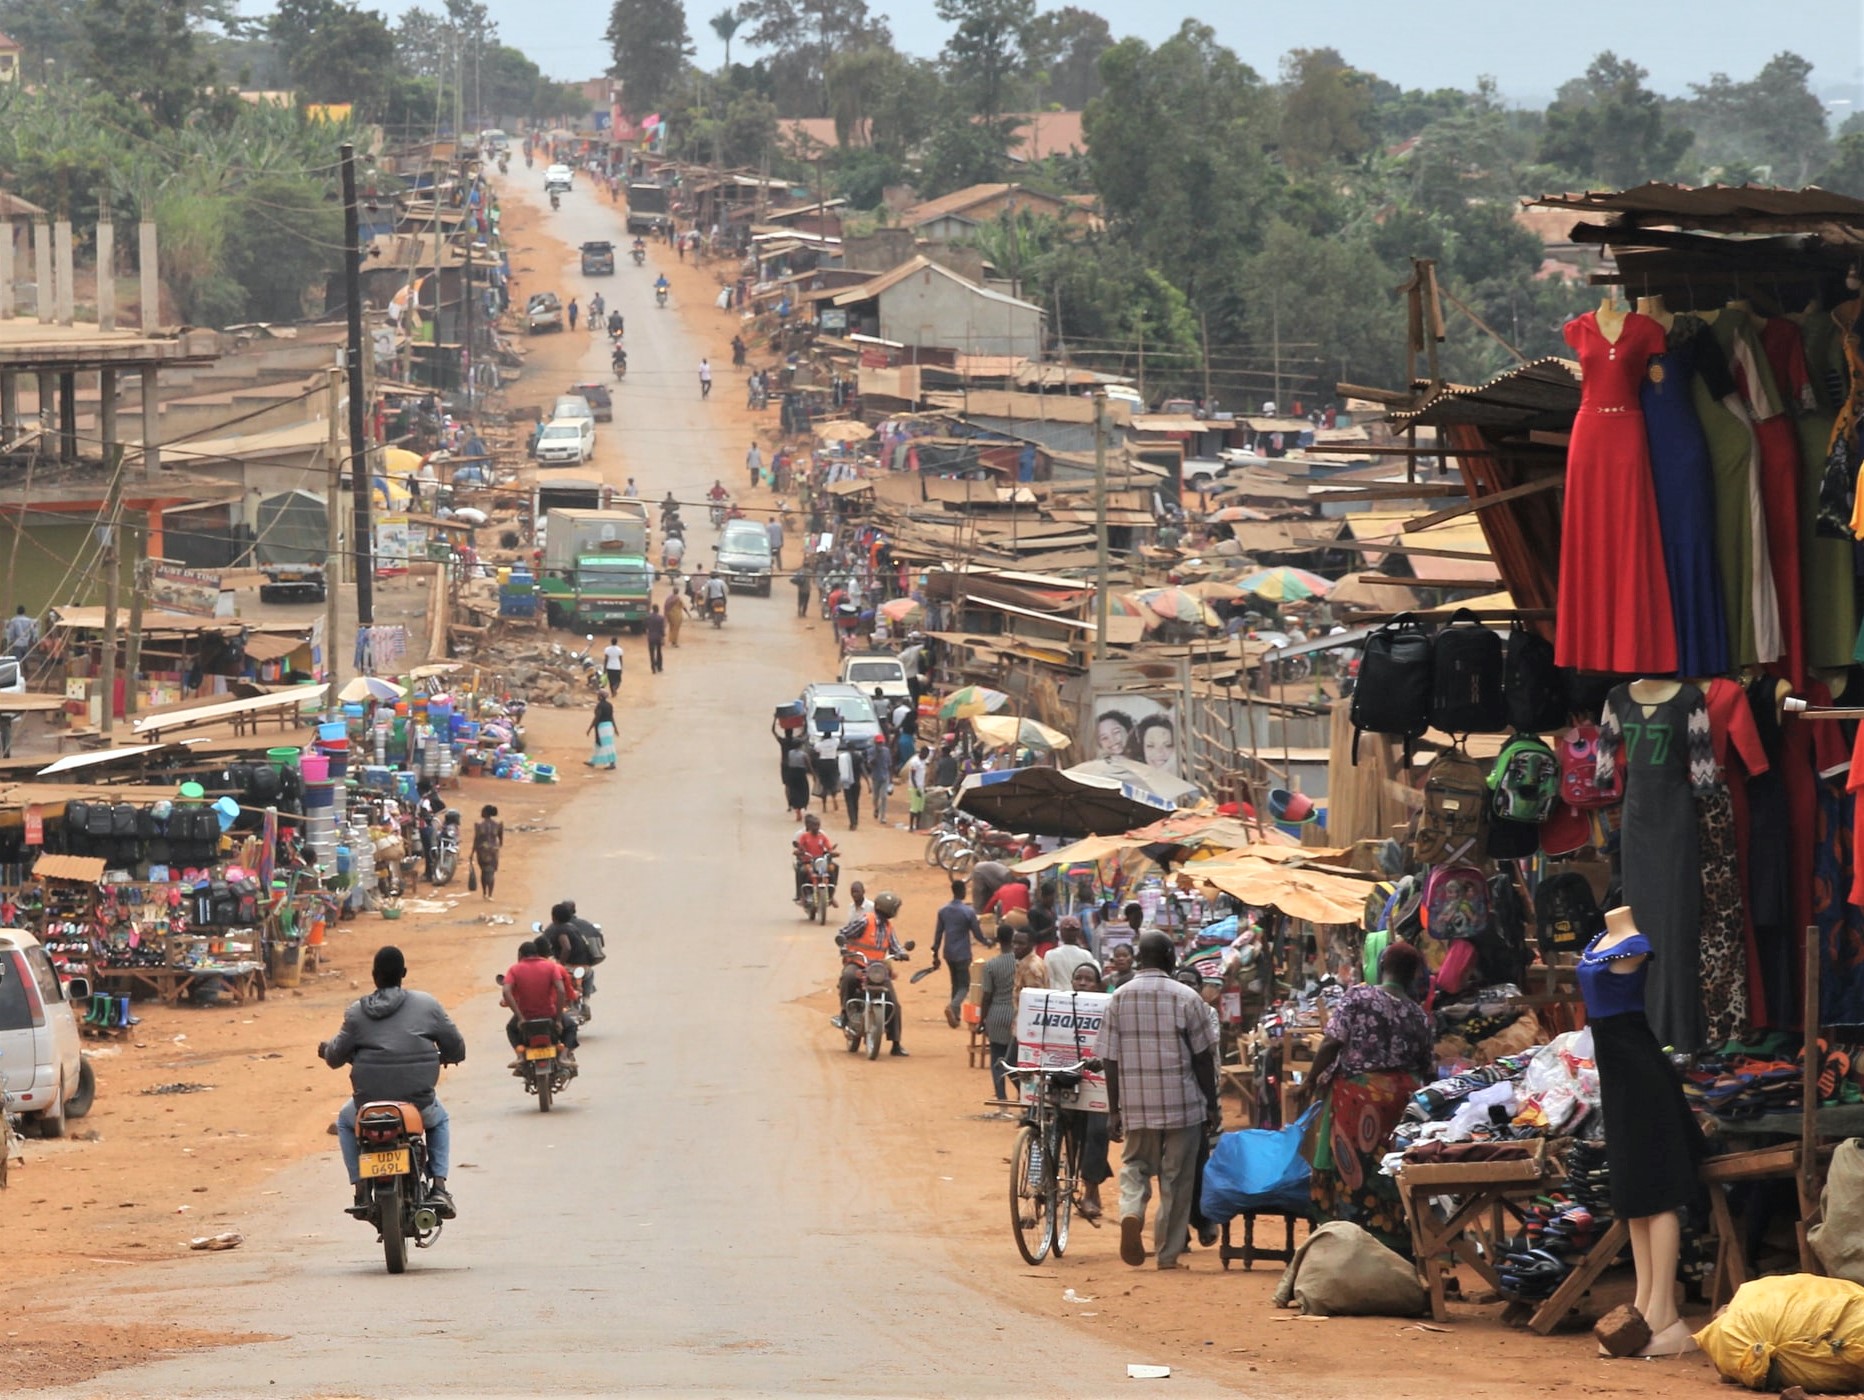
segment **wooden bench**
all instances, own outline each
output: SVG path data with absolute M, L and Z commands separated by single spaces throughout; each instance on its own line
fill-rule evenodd
M 87 724 L 75 724 L 58 731 L 56 735 L 56 748 L 58 752 L 65 753 L 69 744 L 75 744 L 81 749 L 94 749 L 102 746 L 105 741 L 98 727 Z

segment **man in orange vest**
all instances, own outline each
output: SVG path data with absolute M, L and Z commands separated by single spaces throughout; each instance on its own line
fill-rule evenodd
M 883 968 L 888 986 L 888 1013 L 887 1030 L 893 1056 L 904 1057 L 908 1054 L 901 1045 L 901 1020 L 897 995 L 892 989 L 893 977 L 889 959 L 906 954 L 894 933 L 892 921 L 902 905 L 898 895 L 884 890 L 865 909 L 857 903 L 853 916 L 840 932 L 845 952 L 863 954 L 868 962 Z M 845 956 L 838 986 L 838 1001 L 843 1008 L 858 992 L 866 974 L 860 959 Z M 838 1014 L 832 1020 L 837 1029 L 845 1029 L 845 1017 Z

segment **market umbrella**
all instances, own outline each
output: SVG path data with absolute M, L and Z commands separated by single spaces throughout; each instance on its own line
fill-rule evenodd
M 1224 602 L 1235 602 L 1249 596 L 1234 583 L 1212 579 L 1205 579 L 1183 586 L 1185 591 L 1207 603 Z
M 1169 621 L 1196 623 L 1211 626 L 1218 625 L 1219 621 L 1214 612 L 1203 599 L 1187 589 L 1175 586 L 1143 590 L 1129 595 L 1156 615 Z
M 1114 780 L 1040 765 L 1025 768 L 972 774 L 964 779 L 954 803 L 956 807 L 1006 830 L 1053 836 L 1111 835 L 1171 812 L 1172 804 L 1141 788 Z
M 407 692 L 404 687 L 382 678 L 373 676 L 358 676 L 346 684 L 339 693 L 338 699 L 343 702 L 362 703 L 372 700 L 380 702 L 392 702 L 406 696 Z
M 1149 619 L 1148 608 L 1131 594 L 1115 593 L 1109 597 L 1109 615 Z
M 967 719 L 1001 710 L 1009 701 L 1009 696 L 1002 692 L 976 685 L 969 685 L 951 693 L 941 703 L 938 713 L 941 719 Z
M 1218 523 L 1261 522 L 1269 518 L 1266 512 L 1249 507 L 1232 505 L 1220 508 L 1206 517 L 1210 522 Z
M 1065 769 L 1068 774 L 1103 781 L 1113 781 L 1147 793 L 1158 799 L 1169 811 L 1190 806 L 1203 799 L 1204 794 L 1197 784 L 1154 766 L 1123 758 L 1088 760 Z
M 851 420 L 836 420 L 817 425 L 812 431 L 818 440 L 829 443 L 841 443 L 865 441 L 875 436 L 874 430 L 865 424 Z
M 1316 574 L 1289 566 L 1278 566 L 1244 576 L 1236 581 L 1236 586 L 1243 591 L 1273 601 L 1292 601 L 1327 595 L 1334 582 Z
M 891 622 L 902 624 L 915 623 L 923 619 L 924 612 L 923 605 L 917 600 L 910 598 L 898 598 L 880 604 L 877 611 Z
M 1049 752 L 1059 751 L 1070 746 L 1072 741 L 1068 736 L 1031 718 L 1003 715 L 987 716 L 972 719 L 973 730 L 993 747 L 1021 746 Z
M 1290 917 L 1320 924 L 1358 924 L 1363 916 L 1366 896 L 1376 887 L 1370 877 L 1359 878 L 1291 866 L 1257 858 L 1245 857 L 1201 863 L 1186 870 L 1193 878 L 1228 894 L 1253 907 L 1273 907 Z

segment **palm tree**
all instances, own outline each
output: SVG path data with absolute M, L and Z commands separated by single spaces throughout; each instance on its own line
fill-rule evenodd
M 737 30 L 744 23 L 744 16 L 740 9 L 733 7 L 727 7 L 709 20 L 710 26 L 725 45 L 724 71 L 728 76 L 731 68 L 730 53 L 731 41 Z

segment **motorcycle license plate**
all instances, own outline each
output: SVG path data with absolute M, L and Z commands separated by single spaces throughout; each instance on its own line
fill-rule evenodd
M 525 1058 L 532 1061 L 552 1059 L 556 1058 L 558 1052 L 553 1048 L 546 1047 L 544 1048 L 526 1048 L 525 1053 Z
M 411 1151 L 405 1148 L 390 1151 L 364 1153 L 360 1160 L 360 1174 L 364 1179 L 402 1175 L 411 1171 Z

